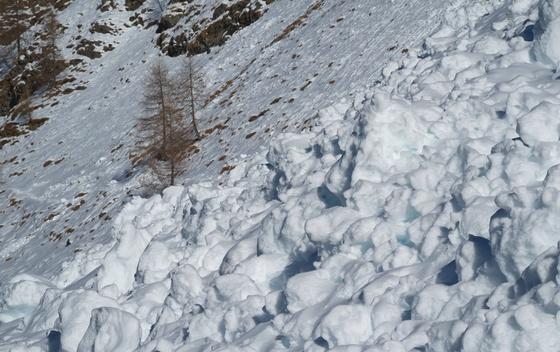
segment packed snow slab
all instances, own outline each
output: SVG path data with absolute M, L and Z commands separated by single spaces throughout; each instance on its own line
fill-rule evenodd
M 98 351 L 118 351 L 123 352 L 135 350 L 139 345 L 141 337 L 140 325 L 137 319 L 129 313 L 112 308 L 99 308 L 92 311 L 90 324 L 79 345 L 77 351 L 81 352 Z

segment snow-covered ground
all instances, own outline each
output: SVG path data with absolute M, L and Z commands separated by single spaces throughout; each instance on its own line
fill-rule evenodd
M 286 111 L 287 133 L 276 133 L 261 152 L 243 136 L 231 139 L 237 167 L 216 181 L 191 182 L 212 175 L 197 168 L 187 186 L 172 187 L 151 198 L 131 197 L 122 210 L 101 228 L 108 233 L 73 241 L 85 242 L 72 260 L 68 253 L 35 252 L 32 235 L 28 246 L 12 241 L 15 266 L 3 265 L 1 275 L 7 278 L 0 287 L 0 351 L 103 351 L 468 351 L 557 351 L 560 344 L 559 232 L 560 228 L 560 79 L 560 0 L 458 0 L 446 8 L 441 26 L 418 48 L 364 50 L 364 62 L 354 56 L 336 79 L 353 78 L 332 90 L 314 82 L 298 93 L 296 110 L 288 105 L 270 108 L 271 117 Z M 260 109 L 246 99 L 260 91 L 285 97 L 250 75 L 235 100 L 247 109 Z M 430 27 L 413 26 L 423 20 L 435 27 L 436 21 L 410 15 L 392 33 L 406 33 L 410 43 Z M 410 12 L 443 8 L 444 2 L 408 2 Z M 367 2 L 327 2 L 362 14 Z M 215 135 L 201 144 L 201 150 L 219 154 Z M 304 130 L 295 125 L 326 103 L 331 105 L 320 110 Z M 332 10 L 317 14 L 335 18 L 335 27 L 349 21 Z M 88 173 L 75 181 L 101 192 Z M 97 168 L 115 173 L 113 166 L 125 163 L 100 160 Z M 310 23 L 305 28 L 310 38 L 326 28 Z M 379 1 L 390 8 L 405 10 L 404 1 Z M 259 25 L 276 22 L 273 5 Z M 224 58 L 234 59 L 232 40 L 223 49 Z M 43 194 L 63 192 L 35 182 Z M 359 51 L 346 40 L 339 44 L 331 38 L 331 45 L 348 45 L 348 53 Z M 45 255 L 47 268 L 29 267 Z M 59 273 L 54 255 L 59 254 L 65 262 Z M 93 109 L 109 109 L 102 101 L 92 101 Z M 108 57 L 127 58 L 117 47 Z M 313 46 L 300 55 L 303 61 L 314 53 Z M 97 150 L 81 157 L 98 161 Z M 116 195 L 122 184 L 115 182 L 109 192 Z M 219 100 L 205 114 L 220 110 Z M 207 72 L 221 75 L 211 62 Z M 284 5 L 308 7 L 303 1 Z M 290 65 L 279 59 L 275 69 Z M 361 33 L 353 44 L 368 40 Z M 306 74 L 318 63 L 308 62 Z M 138 57 L 146 55 L 138 42 Z M 271 47 L 256 56 L 260 61 Z M 323 51 L 319 58 L 337 54 Z M 101 83 L 110 78 L 97 73 Z M 85 119 L 75 124 L 99 123 Z M 394 61 L 380 65 L 390 55 Z M 270 121 L 266 114 L 256 121 Z M 123 104 L 120 115 L 130 110 Z M 76 109 L 84 107 L 77 99 Z
M 1 150 L 3 192 L 0 198 L 0 259 L 8 264 L 0 272 L 0 283 L 22 272 L 34 273 L 56 281 L 64 261 L 96 246 L 100 257 L 110 247 L 112 239 L 112 221 L 132 195 L 138 194 L 138 169 L 132 170 L 130 155 L 134 137 L 131 133 L 138 118 L 142 116 L 141 103 L 145 74 L 159 53 L 155 45 L 155 25 L 147 30 L 130 24 L 131 11 L 124 11 L 124 0 L 115 1 L 116 9 L 101 12 L 97 1 L 74 0 L 57 18 L 67 28 L 59 43 L 67 60 L 80 58 L 85 62 L 66 74 L 76 79 L 63 88 L 79 88 L 70 94 L 34 100 L 36 105 L 43 105 L 35 113 L 36 117 L 46 117 L 50 120 L 38 130 Z M 309 127 L 316 111 L 375 83 L 385 62 L 392 58 L 403 56 L 402 49 L 420 45 L 425 37 L 436 29 L 448 0 L 426 1 L 419 0 L 377 1 L 308 0 L 284 1 L 270 3 L 267 13 L 254 24 L 236 33 L 226 44 L 196 58 L 207 78 L 208 93 L 217 97 L 201 112 L 200 123 L 207 136 L 199 144 L 200 152 L 192 158 L 184 184 L 215 179 L 225 166 L 234 167 L 241 155 L 251 155 L 268 143 L 274 134 L 287 131 L 296 132 Z M 93 60 L 75 54 L 76 44 L 83 39 L 101 42 L 99 48 L 111 44 L 114 49 Z M 110 33 L 92 33 L 90 29 L 94 23 L 108 24 L 114 30 Z M 183 58 L 165 58 L 171 69 L 179 65 Z M 284 39 L 275 41 L 287 28 L 294 28 Z M 81 274 L 90 272 L 92 265 L 84 264 Z M 290 26 L 303 16 L 304 20 L 297 26 Z M 155 2 L 147 1 L 146 6 L 155 6 Z

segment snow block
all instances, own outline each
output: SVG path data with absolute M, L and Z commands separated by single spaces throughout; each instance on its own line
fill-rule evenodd
M 559 122 L 558 116 L 560 109 L 560 105 L 553 104 L 548 102 L 543 102 L 535 107 L 528 113 L 519 119 L 517 125 L 517 131 L 523 141 L 530 146 L 534 146 L 537 142 L 555 142 L 560 139 Z
M 294 313 L 318 303 L 326 299 L 336 289 L 336 284 L 330 280 L 329 273 L 327 270 L 316 270 L 310 272 L 298 274 L 289 279 L 286 289 L 285 294 L 287 298 L 288 306 L 288 310 L 293 313 Z
M 59 317 L 54 327 L 61 332 L 61 344 L 64 351 L 72 352 L 76 351 L 81 340 L 88 327 L 90 320 L 92 311 L 97 308 L 102 307 L 109 307 L 118 308 L 117 302 L 109 298 L 100 295 L 93 291 L 75 291 L 68 295 L 66 299 L 61 304 L 59 308 Z
M 560 66 L 560 43 L 558 39 L 560 35 L 560 1 L 556 0 L 542 0 L 539 5 L 539 23 L 542 33 L 539 35 L 534 48 L 534 53 L 537 59 L 541 62 L 559 68 Z
M 104 287 L 115 285 L 121 295 L 132 289 L 135 282 L 135 277 L 140 259 L 153 238 L 162 233 L 168 233 L 179 229 L 182 218 L 182 207 L 179 203 L 183 193 L 183 187 L 170 187 L 164 191 L 163 197 L 157 195 L 149 199 L 135 198 L 124 208 L 115 221 L 114 230 L 117 240 L 115 245 L 106 256 L 98 275 L 97 288 L 101 291 Z M 161 278 L 161 273 L 153 272 L 153 276 L 148 274 L 147 280 L 152 281 Z M 142 263 L 142 270 L 146 263 Z M 159 247 L 154 247 L 155 252 Z
M 555 247 L 560 239 L 560 219 L 558 215 L 560 208 L 560 201 L 557 188 L 546 187 L 540 192 L 530 188 L 519 188 L 514 192 L 501 194 L 495 201 L 501 209 L 492 218 L 490 226 L 490 237 L 493 254 L 503 274 L 511 281 L 518 279 L 523 271 L 542 253 L 551 247 Z
M 54 286 L 43 278 L 37 276 L 26 274 L 21 274 L 16 276 L 6 285 L 0 287 L 0 324 L 7 323 L 20 318 L 28 318 L 40 301 L 43 295 L 48 289 Z
M 368 340 L 372 333 L 371 308 L 367 306 L 359 305 L 340 305 L 334 307 L 321 321 L 319 325 L 315 331 L 315 335 L 320 336 L 328 342 L 329 347 L 354 344 L 363 344 Z
M 117 352 L 127 352 L 135 350 L 139 346 L 141 339 L 140 322 L 131 314 L 118 309 L 105 307 L 93 309 L 89 326 L 78 347 L 78 352 L 104 352 L 108 351 Z

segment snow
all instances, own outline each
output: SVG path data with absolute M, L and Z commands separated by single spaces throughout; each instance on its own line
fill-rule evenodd
M 145 283 L 160 281 L 154 278 L 164 278 L 168 273 L 161 274 L 157 272 L 171 266 L 163 261 L 158 261 L 157 258 L 164 250 L 151 240 L 158 235 L 164 235 L 177 229 L 179 220 L 182 215 L 182 208 L 176 204 L 183 191 L 179 188 L 167 188 L 162 197 L 158 196 L 150 199 L 135 198 L 127 205 L 115 220 L 114 227 L 117 238 L 117 243 L 107 254 L 97 275 L 97 282 L 98 288 L 103 290 L 114 285 L 119 295 L 128 292 L 133 286 L 137 269 L 140 269 L 139 273 L 144 279 Z M 163 268 L 151 265 L 154 261 Z M 170 259 L 169 255 L 165 258 Z
M 285 292 L 287 304 L 287 308 L 291 313 L 295 313 L 309 307 L 322 302 L 332 294 L 336 288 L 336 283 L 331 280 L 329 271 L 325 270 L 314 270 L 314 271 L 302 273 L 296 275 L 290 278 L 286 285 Z
M 0 229 L 0 257 L 10 261 L 9 268 L 0 272 L 0 278 L 8 280 L 18 273 L 27 272 L 69 284 L 97 267 L 94 257 L 100 260 L 113 245 L 113 220 L 134 196 L 147 196 L 139 187 L 140 168 L 132 169 L 130 154 L 133 144 L 132 129 L 143 112 L 141 108 L 142 89 L 147 69 L 160 54 L 154 44 L 157 25 L 146 29 L 129 23 L 133 13 L 124 10 L 124 0 L 114 1 L 116 9 L 101 12 L 97 3 L 85 0 L 73 0 L 57 18 L 67 28 L 58 42 L 67 60 L 82 59 L 83 64 L 64 73 L 75 80 L 60 89 L 86 87 L 70 94 L 53 97 L 37 96 L 33 103 L 40 106 L 35 116 L 50 118 L 41 128 L 12 145 L 7 145 L 1 150 L 3 164 L 2 172 L 6 187 L 1 199 L 3 225 Z M 262 18 L 251 26 L 234 34 L 222 47 L 213 48 L 210 54 L 199 55 L 195 60 L 206 74 L 209 94 L 217 92 L 229 81 L 234 82 L 200 113 L 200 131 L 215 129 L 197 145 L 202 152 L 193 157 L 183 183 L 190 184 L 215 179 L 225 165 L 236 167 L 242 155 L 251 156 L 261 152 L 274 136 L 283 131 L 297 133 L 308 127 L 317 110 L 328 107 L 374 83 L 386 62 L 404 55 L 401 51 L 420 44 L 423 38 L 437 27 L 448 0 L 380 2 L 372 5 L 334 0 L 327 0 L 283 40 L 273 43 L 274 39 L 315 4 L 315 0 L 271 2 Z M 81 38 L 113 45 L 114 50 L 103 53 L 101 58 L 93 60 L 73 53 Z M 202 17 L 211 17 L 216 0 L 197 0 Z M 113 26 L 113 33 L 92 33 L 89 29 L 94 22 Z M 182 58 L 164 58 L 173 73 Z M 156 2 L 146 1 L 143 11 L 157 6 Z M 248 121 L 265 110 L 269 111 L 255 121 Z M 282 98 L 278 103 L 270 105 L 276 98 Z M 44 265 L 34 265 L 39 258 Z M 182 18 L 181 26 L 189 27 Z M 157 16 L 157 10 L 147 16 Z M 21 202 L 11 206 L 11 200 Z
M 535 47 L 535 54 L 539 60 L 545 63 L 553 65 L 557 69 L 560 64 L 560 46 L 558 43 L 557 39 L 560 32 L 560 20 L 559 16 L 560 12 L 560 3 L 556 0 L 548 0 L 539 2 L 539 24 L 542 32 L 537 39 L 537 44 Z
M 61 332 L 61 348 L 68 351 L 76 351 L 82 339 L 86 333 L 90 324 L 91 314 L 95 308 L 104 307 L 118 307 L 117 303 L 112 299 L 100 295 L 94 291 L 86 290 L 78 290 L 69 294 L 60 304 L 58 311 L 58 318 L 55 324 L 57 330 Z M 95 332 L 89 332 L 90 335 Z
M 555 142 L 559 140 L 560 135 L 559 126 L 554 117 L 555 113 L 559 110 L 560 106 L 559 104 L 553 104 L 549 102 L 543 102 L 535 107 L 522 117 L 518 119 L 518 126 L 517 131 L 524 143 L 533 146 L 539 142 Z
M 364 344 L 372 333 L 372 327 L 370 315 L 370 307 L 359 305 L 338 305 L 331 309 L 321 321 L 317 327 L 315 334 L 326 340 L 330 346 L 340 346 L 357 344 Z
M 213 181 L 200 180 L 166 189 L 162 195 L 130 197 L 111 223 L 110 241 L 98 244 L 69 260 L 61 273 L 43 277 L 28 269 L 0 286 L 0 349 L 48 351 L 48 333 L 58 331 L 63 351 L 423 351 L 556 351 L 559 343 L 560 280 L 560 134 L 556 117 L 560 100 L 556 46 L 553 36 L 560 13 L 559 1 L 460 1 L 447 7 L 439 28 L 418 48 L 412 48 L 375 71 L 382 80 L 322 109 L 314 98 L 299 96 L 319 111 L 306 131 L 277 131 L 261 151 L 248 146 L 232 171 Z M 521 36 L 528 23 L 537 23 L 542 29 L 532 41 Z M 226 44 L 223 53 L 234 50 Z M 314 31 L 322 28 L 314 21 Z
M 141 335 L 140 326 L 138 320 L 132 315 L 114 308 L 103 307 L 92 310 L 90 324 L 79 345 L 77 351 L 82 352 L 91 352 L 111 351 L 120 352 L 131 351 L 135 349 L 139 346 L 141 339 Z
M 10 322 L 22 318 L 28 318 L 35 307 L 40 303 L 41 299 L 45 293 L 52 285 L 46 280 L 40 277 L 24 274 L 20 274 L 11 279 L 6 285 L 3 285 L 0 295 L 0 322 Z

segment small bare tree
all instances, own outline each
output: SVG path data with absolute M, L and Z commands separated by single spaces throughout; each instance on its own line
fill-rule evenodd
M 195 139 L 197 141 L 201 139 L 197 123 L 197 114 L 204 104 L 205 99 L 204 95 L 205 89 L 205 82 L 204 77 L 199 67 L 193 63 L 192 57 L 187 56 L 183 61 L 176 84 L 177 84 L 178 100 L 184 115 L 191 120 L 193 130 Z
M 162 61 L 158 60 L 152 67 L 146 81 L 143 104 L 146 116 L 141 118 L 138 125 L 138 152 L 147 163 L 154 174 L 158 177 L 160 185 L 174 185 L 177 177 L 185 171 L 184 162 L 189 145 L 193 143 L 189 137 L 190 129 L 175 101 L 176 97 L 175 85 L 166 67 Z
M 56 40 L 59 34 L 60 26 L 61 26 L 57 19 L 54 7 L 50 6 L 45 18 L 45 26 L 44 28 L 45 32 L 45 36 L 46 46 L 43 48 L 46 50 L 45 54 L 52 60 L 56 59 L 56 55 L 58 54 L 58 48 L 56 44 Z
M 31 103 L 31 95 L 28 87 L 23 87 L 20 97 L 19 102 L 11 111 L 12 119 L 17 119 L 16 122 L 23 124 L 28 124 L 31 122 L 33 113 L 33 107 Z
M 0 46 L 0 77 L 7 72 L 11 68 L 13 56 L 11 48 L 7 46 L 5 47 Z
M 25 30 L 25 25 L 23 22 L 22 14 L 24 10 L 22 0 L 15 0 L 14 5 L 14 14 L 16 23 L 15 25 L 16 39 L 15 41 L 16 45 L 17 57 L 21 56 L 22 48 L 22 37 Z
M 62 61 L 60 50 L 57 45 L 56 41 L 60 33 L 61 26 L 57 19 L 54 7 L 50 6 L 45 18 L 44 33 L 45 46 L 42 49 L 42 56 L 40 64 L 40 69 L 43 79 L 48 86 L 52 86 L 56 81 L 56 76 L 61 70 L 60 66 Z
M 2 13 L 2 23 L 0 23 L 2 30 L 0 34 L 0 41 L 6 43 L 11 43 L 5 46 L 2 51 L 3 57 L 2 56 L 3 61 L 7 61 L 12 66 L 14 59 L 18 59 L 24 50 L 24 34 L 27 30 L 28 24 L 26 20 L 25 12 L 29 5 L 26 1 L 22 0 L 0 1 L 0 13 Z

